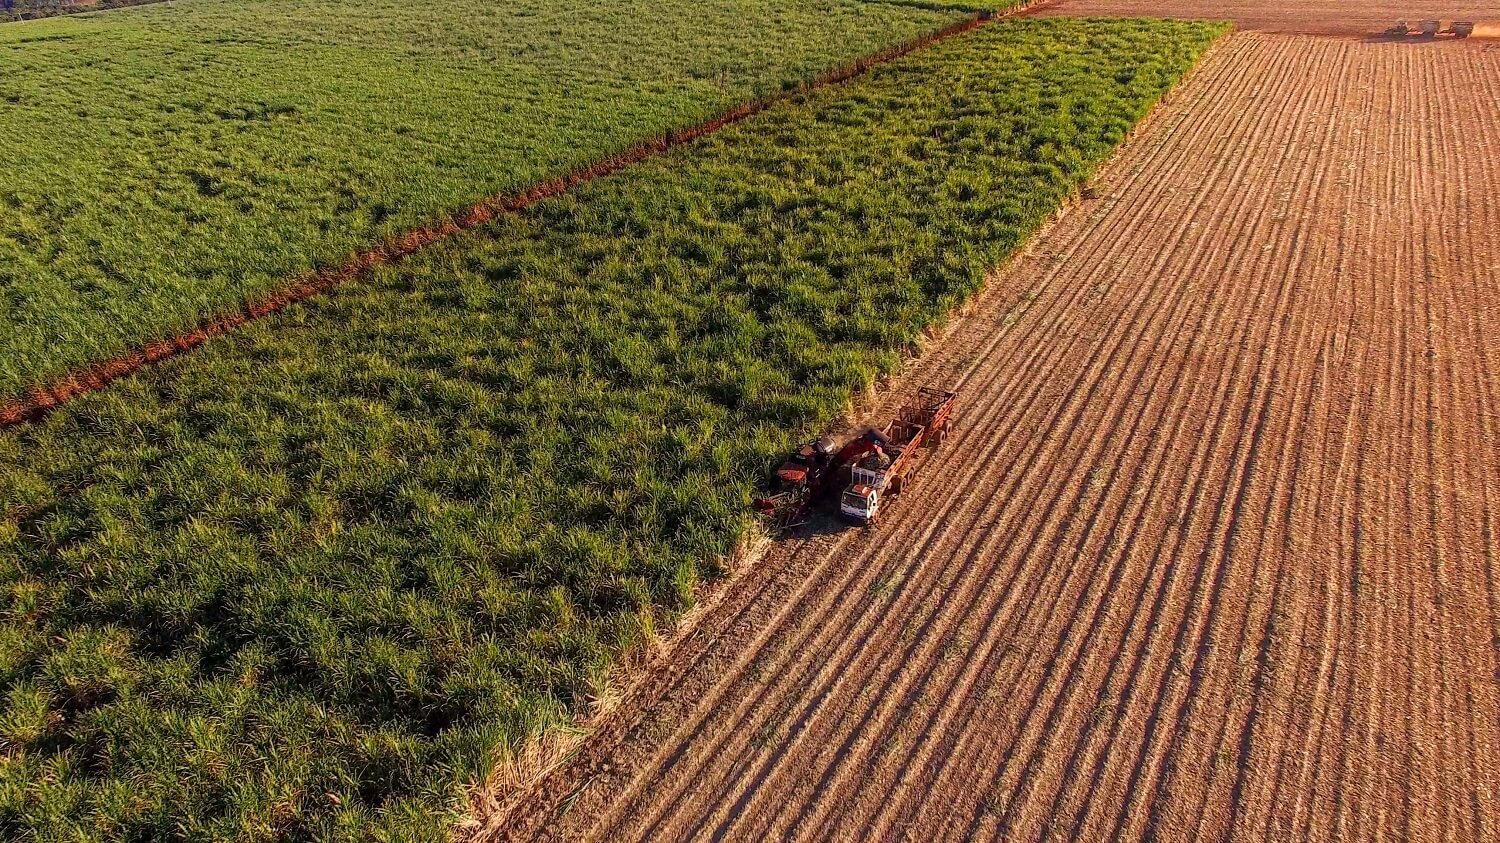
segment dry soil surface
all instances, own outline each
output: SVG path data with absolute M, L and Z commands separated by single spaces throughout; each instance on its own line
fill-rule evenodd
M 1123 150 L 1086 198 L 993 282 L 971 313 L 916 363 L 875 416 L 883 418 L 920 383 L 957 388 L 962 419 L 882 525 L 778 543 L 634 689 L 582 749 L 507 813 L 490 817 L 490 839 L 620 840 L 761 839 L 1500 840 L 1500 170 L 1500 52 L 1459 45 L 1407 45 L 1241 32 L 1224 41 Z
M 1269 32 L 1376 35 L 1403 18 L 1414 26 L 1424 18 L 1500 24 L 1500 3 L 1495 0 L 1418 0 L 1406 3 L 1389 0 L 1306 0 L 1302 2 L 1283 0 L 1229 0 L 1225 2 L 1205 2 L 1201 0 L 1056 0 L 1039 9 L 1034 14 L 1112 17 L 1159 17 L 1197 19 L 1230 20 L 1247 29 Z

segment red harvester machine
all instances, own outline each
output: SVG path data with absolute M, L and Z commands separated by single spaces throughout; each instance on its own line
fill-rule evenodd
M 917 450 L 927 443 L 940 444 L 953 415 L 954 392 L 924 387 L 918 390 L 916 402 L 901 408 L 896 419 L 882 429 L 870 428 L 835 452 L 831 440 L 822 439 L 800 446 L 777 471 L 777 487 L 773 493 L 755 500 L 755 508 L 770 520 L 774 531 L 783 532 L 806 523 L 816 506 L 833 490 L 840 490 L 840 513 L 858 524 L 873 524 L 881 510 L 883 499 L 899 494 L 911 472 Z
M 770 520 L 773 531 L 784 532 L 806 523 L 815 502 L 822 497 L 826 485 L 837 466 L 842 464 L 840 457 L 842 452 L 834 453 L 832 440 L 825 438 L 803 444 L 777 469 L 775 487 L 771 493 L 755 499 L 754 509 Z

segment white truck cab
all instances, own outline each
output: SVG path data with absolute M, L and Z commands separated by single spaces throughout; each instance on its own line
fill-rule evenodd
M 880 495 L 879 491 L 867 485 L 859 484 L 853 484 L 845 492 L 841 499 L 840 506 L 841 514 L 850 520 L 863 525 L 871 523 L 874 519 L 879 506 Z
M 898 493 L 900 482 L 891 469 L 871 469 L 856 465 L 851 467 L 851 482 L 840 501 L 841 514 L 860 525 L 870 524 L 875 520 L 882 500 L 886 495 Z

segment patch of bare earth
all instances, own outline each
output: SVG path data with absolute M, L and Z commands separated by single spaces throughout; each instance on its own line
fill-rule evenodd
M 1454 2 L 1383 0 L 1306 0 L 1302 3 L 1283 0 L 1222 0 L 1216 3 L 1197 0 L 1055 0 L 1035 13 L 1043 15 L 1106 17 L 1146 17 L 1223 20 L 1233 21 L 1243 28 L 1260 31 L 1291 33 L 1376 35 L 1403 18 L 1414 26 L 1423 18 L 1500 23 L 1500 3 L 1495 0 L 1461 0 Z
M 915 386 L 931 382 L 959 390 L 961 420 L 881 526 L 777 543 L 633 689 L 572 758 L 489 821 L 482 839 L 620 840 L 759 839 L 1500 840 L 1500 114 L 1500 51 L 1241 33 L 1227 39 L 1119 155 L 1094 191 L 993 282 L 968 316 L 914 365 L 875 416 L 884 419 Z

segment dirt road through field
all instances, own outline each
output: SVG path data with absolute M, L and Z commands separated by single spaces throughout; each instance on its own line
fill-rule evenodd
M 572 758 L 490 828 L 490 839 L 617 840 L 777 839 L 1500 840 L 1500 153 L 1500 50 L 1242 33 L 1229 37 L 1128 146 L 1086 199 L 991 284 L 968 317 L 915 365 L 896 393 L 930 382 L 959 389 L 961 421 L 880 527 L 784 542 L 729 591 Z

